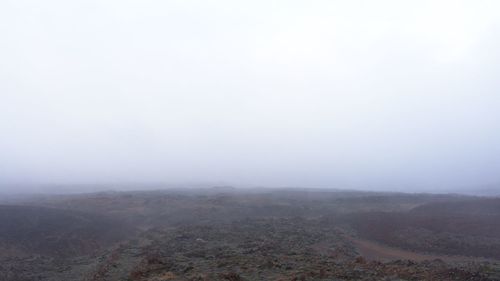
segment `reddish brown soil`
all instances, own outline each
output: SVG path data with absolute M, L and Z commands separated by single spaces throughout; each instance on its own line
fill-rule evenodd
M 439 259 L 444 261 L 453 262 L 457 262 L 476 261 L 480 260 L 484 261 L 488 260 L 486 259 L 474 257 L 458 256 L 436 255 L 419 253 L 396 248 L 384 245 L 374 242 L 366 240 L 349 237 L 345 237 L 352 242 L 359 252 L 365 259 L 370 260 L 376 260 L 385 261 L 405 259 L 417 261 L 432 260 Z

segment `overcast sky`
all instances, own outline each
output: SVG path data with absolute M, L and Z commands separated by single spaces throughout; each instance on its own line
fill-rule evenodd
M 446 189 L 457 186 L 478 186 L 500 183 L 500 1 L 205 1 L 177 0 L 173 1 L 21 0 L 2 0 L 0 4 L 0 182 L 5 190 L 12 183 L 196 182 L 222 182 L 239 185 L 292 186 L 412 190 L 416 188 Z

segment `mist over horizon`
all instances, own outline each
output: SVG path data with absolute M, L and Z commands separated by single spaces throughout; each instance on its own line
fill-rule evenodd
M 0 193 L 35 191 L 42 192 L 81 186 L 81 191 L 96 191 L 101 186 L 125 189 L 129 186 L 205 185 L 324 188 L 413 192 L 436 192 L 500 190 L 500 35 L 499 1 L 420 1 L 413 3 L 394 1 L 365 2 L 361 1 L 254 1 L 247 3 L 224 1 L 55 1 L 38 2 L 19 0 L 0 2 Z

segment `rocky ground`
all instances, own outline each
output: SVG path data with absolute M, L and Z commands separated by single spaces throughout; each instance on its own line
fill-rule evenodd
M 114 245 L 86 255 L 64 256 L 42 254 L 16 255 L 14 251 L 0 258 L 0 280 L 13 281 L 41 280 L 46 281 L 73 280 L 89 281 L 128 280 L 132 281 L 189 280 L 402 280 L 500 280 L 500 263 L 493 259 L 488 260 L 477 257 L 464 257 L 453 259 L 443 253 L 418 253 L 403 249 L 388 248 L 391 252 L 390 256 L 377 255 L 388 247 L 379 243 L 369 256 L 363 246 L 373 242 L 359 243 L 365 236 L 346 220 L 349 200 L 355 203 L 353 209 L 358 216 L 370 208 L 383 209 L 384 204 L 393 212 L 404 212 L 418 204 L 423 199 L 400 197 L 394 203 L 378 196 L 373 198 L 354 196 L 336 199 L 313 196 L 302 200 L 295 194 L 268 201 L 259 196 L 249 197 L 234 194 L 193 196 L 157 195 L 146 200 L 143 194 L 123 206 L 107 197 L 89 202 L 70 205 L 79 212 L 86 211 L 85 204 L 95 206 L 96 202 L 114 202 L 115 204 L 103 204 L 104 212 L 94 207 L 99 213 L 117 214 L 117 218 L 127 217 L 127 220 L 118 220 L 109 226 L 125 229 L 119 221 L 138 222 L 147 212 L 150 223 L 143 223 L 135 235 L 122 240 Z M 155 217 L 153 209 L 141 206 L 140 202 L 154 204 L 159 215 Z M 177 208 L 182 208 L 183 221 L 168 215 L 177 213 Z M 173 203 L 165 208 L 160 207 L 166 203 Z M 132 216 L 140 212 L 138 217 Z

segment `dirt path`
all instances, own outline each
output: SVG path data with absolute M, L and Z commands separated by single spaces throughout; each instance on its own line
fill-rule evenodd
M 488 261 L 488 259 L 483 258 L 460 256 L 435 255 L 418 253 L 401 249 L 388 246 L 377 243 L 371 241 L 359 239 L 351 237 L 345 237 L 351 241 L 358 250 L 361 255 L 368 260 L 374 260 L 385 261 L 401 259 L 407 259 L 417 261 L 440 259 L 444 261 L 453 262 L 482 261 Z

